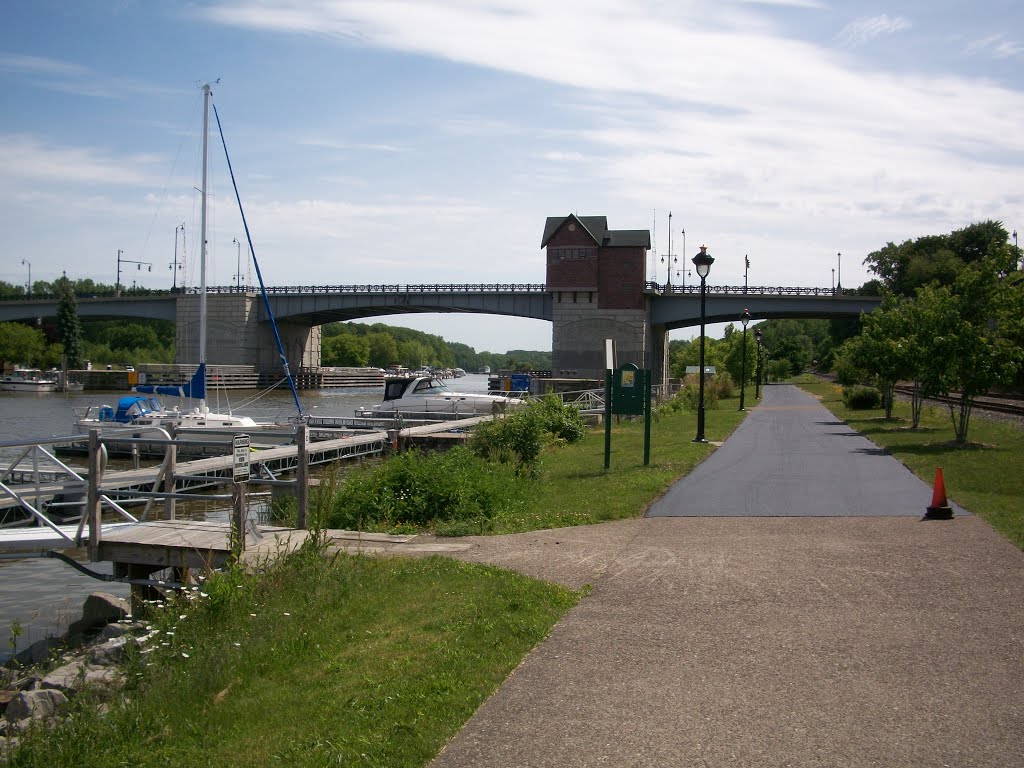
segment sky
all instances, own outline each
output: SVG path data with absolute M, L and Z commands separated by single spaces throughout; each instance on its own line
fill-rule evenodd
M 716 259 L 708 284 L 743 284 L 745 255 L 750 258 L 749 285 L 831 286 L 837 270 L 845 288 L 870 280 L 863 258 L 887 243 L 947 232 L 990 218 L 1024 231 L 1024 6 L 1018 0 L 847 2 L 799 0 L 166 0 L 8 0 L 0 11 L 0 279 L 15 284 L 67 276 L 114 284 L 120 254 L 123 284 L 157 288 L 198 284 L 202 85 L 211 82 L 260 268 L 268 285 L 331 285 L 373 283 L 544 283 L 541 235 L 548 216 L 605 215 L 611 229 L 651 229 L 655 244 L 647 277 L 664 283 L 672 216 L 671 251 L 680 270 L 704 243 Z M 208 284 L 249 283 L 252 268 L 221 148 L 211 145 Z M 481 350 L 551 349 L 550 323 L 488 316 L 425 315 L 376 321 L 411 326 Z

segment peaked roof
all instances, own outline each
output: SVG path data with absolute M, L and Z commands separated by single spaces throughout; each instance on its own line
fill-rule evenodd
M 609 230 L 607 226 L 607 216 L 577 216 L 573 214 L 563 217 L 547 217 L 541 244 L 541 248 L 545 248 L 552 237 L 567 223 L 574 222 L 583 228 L 598 246 L 640 246 L 650 249 L 650 232 L 646 230 Z

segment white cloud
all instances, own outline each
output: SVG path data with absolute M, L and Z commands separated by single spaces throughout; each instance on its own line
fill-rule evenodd
M 911 28 L 911 23 L 903 17 L 890 17 L 885 14 L 876 16 L 859 18 L 847 24 L 837 36 L 840 43 L 847 47 L 858 47 L 884 36 L 889 36 Z
M 151 155 L 117 156 L 107 150 L 97 148 L 64 146 L 52 144 L 31 135 L 9 134 L 0 136 L 0 167 L 4 167 L 4 176 L 7 181 L 47 184 L 52 183 L 82 185 L 99 187 L 150 184 L 154 182 L 152 171 L 159 159 Z
M 1024 45 L 1014 41 L 1007 40 L 1003 34 L 995 34 L 990 36 L 973 41 L 967 45 L 965 51 L 966 55 L 977 55 L 986 54 L 996 59 L 1004 59 L 1017 57 L 1024 53 Z

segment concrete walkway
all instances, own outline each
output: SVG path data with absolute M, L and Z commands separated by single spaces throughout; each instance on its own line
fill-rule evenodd
M 592 593 L 565 617 L 435 760 L 434 768 L 548 766 L 1024 766 L 1024 554 L 975 517 L 925 522 L 896 508 L 890 517 L 750 517 L 660 517 L 508 536 L 462 539 L 469 549 L 454 556 L 500 565 L 573 587 L 593 585 Z M 750 417 L 781 421 L 815 416 L 803 408 L 780 408 L 771 395 Z M 743 477 L 720 475 L 723 495 Z M 744 436 L 738 430 L 722 450 Z M 836 433 L 836 443 L 852 439 Z

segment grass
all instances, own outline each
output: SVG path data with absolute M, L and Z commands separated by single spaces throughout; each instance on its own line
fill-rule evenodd
M 504 512 L 492 518 L 492 533 L 507 533 L 596 523 L 639 516 L 675 482 L 691 470 L 713 450 L 712 446 L 693 442 L 696 432 L 696 414 L 683 412 L 663 416 L 652 421 L 651 438 L 651 463 L 645 467 L 643 463 L 643 423 L 642 419 L 613 422 L 609 471 L 604 470 L 604 427 L 593 428 L 583 442 L 551 448 L 543 455 L 540 476 L 528 487 L 529 502 L 520 509 Z M 718 408 L 706 411 L 705 435 L 709 441 L 721 442 L 738 426 L 745 414 L 738 411 L 738 398 L 720 400 Z
M 942 468 L 948 497 L 969 511 L 980 516 L 1020 548 L 1024 550 L 1024 472 L 1024 431 L 1013 424 L 986 419 L 976 413 L 972 417 L 968 445 L 957 445 L 948 411 L 945 407 L 925 407 L 919 430 L 911 430 L 909 404 L 897 402 L 892 420 L 885 420 L 883 410 L 848 410 L 841 401 L 841 387 L 831 383 L 801 379 L 797 383 L 805 390 L 821 399 L 823 404 L 848 425 L 891 453 L 930 486 L 934 482 L 937 466 Z
M 496 568 L 435 557 L 421 560 L 351 556 L 328 558 L 315 549 L 280 560 L 258 575 L 232 571 L 205 584 L 207 596 L 190 604 L 172 603 L 154 621 L 162 630 L 149 653 L 141 654 L 129 669 L 128 688 L 115 701 L 98 694 L 77 699 L 70 716 L 51 733 L 37 728 L 10 760 L 10 766 L 222 766 L 289 765 L 422 766 L 433 757 L 580 595 L 574 592 Z M 107 713 L 97 708 L 106 699 Z
M 80 694 L 54 730 L 30 730 L 8 763 L 12 766 L 161 766 L 340 765 L 418 767 L 428 763 L 582 594 L 492 567 L 434 557 L 426 559 L 326 556 L 321 542 L 267 565 L 256 574 L 236 569 L 212 575 L 202 588 L 155 611 L 156 639 L 130 660 L 124 692 L 97 689 Z M 696 416 L 686 412 L 665 415 L 652 423 L 651 464 L 643 466 L 643 421 L 614 422 L 610 470 L 604 470 L 604 428 L 594 429 L 583 442 L 546 450 L 539 478 L 529 481 L 530 502 L 493 519 L 492 532 L 513 532 L 634 517 L 713 450 L 710 445 L 694 443 Z M 712 441 L 723 441 L 743 419 L 734 398 L 707 412 L 705 435 Z

